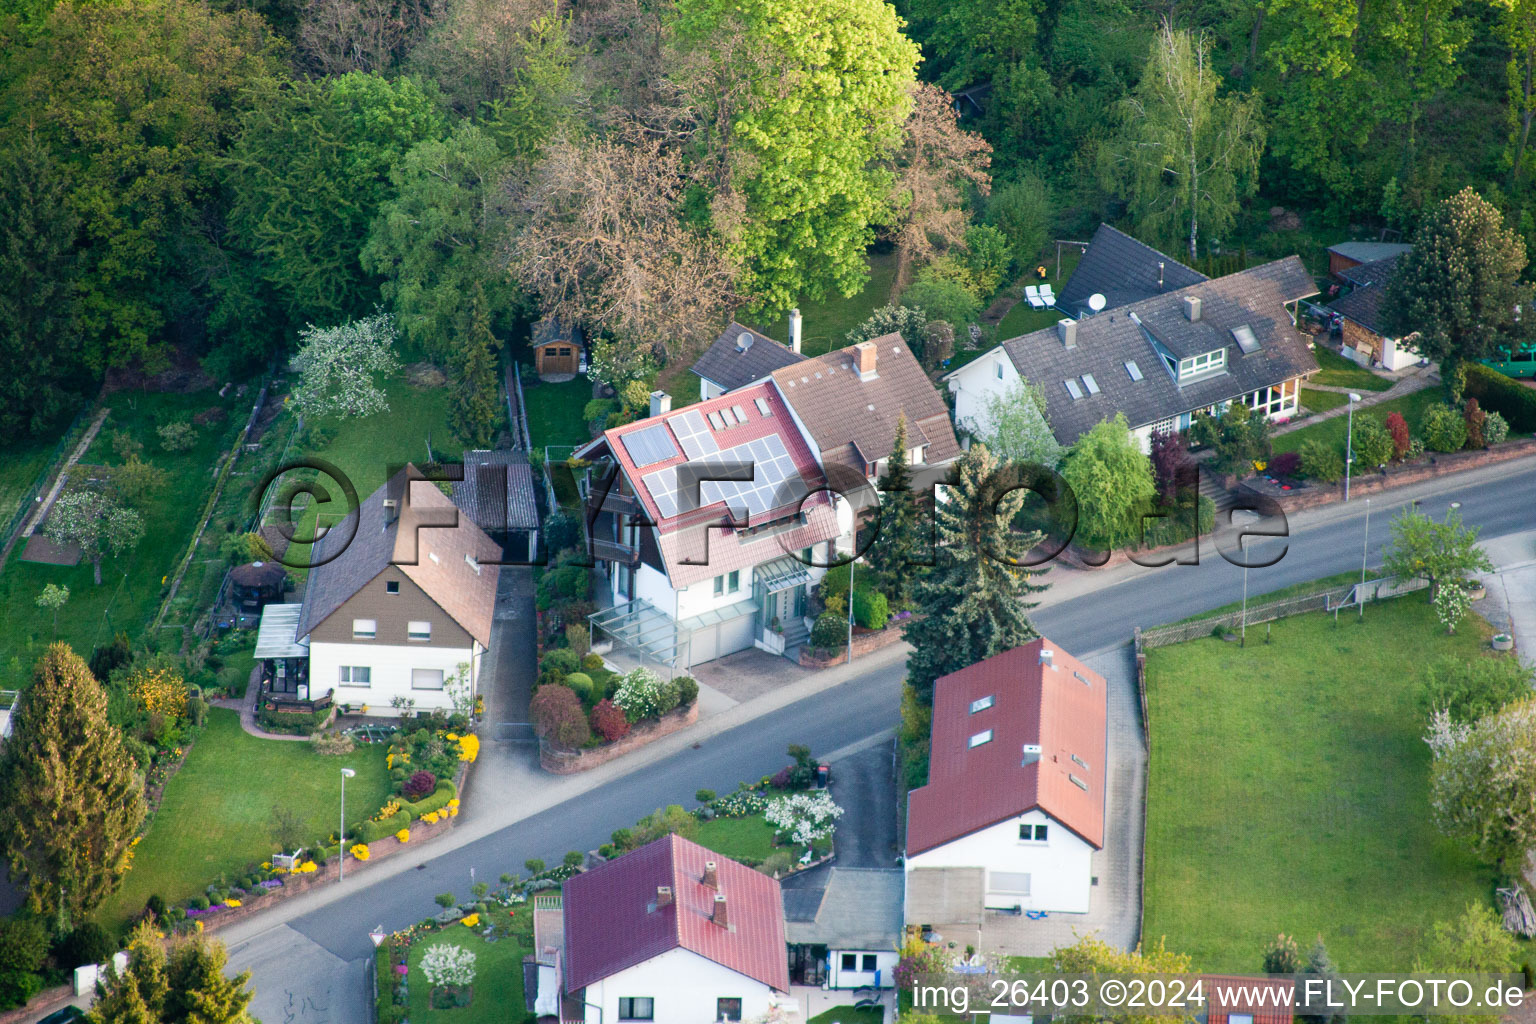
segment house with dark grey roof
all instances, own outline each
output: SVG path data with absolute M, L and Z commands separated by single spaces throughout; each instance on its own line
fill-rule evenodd
M 1069 315 L 1080 317 L 1094 313 L 1093 295 L 1103 296 L 1102 309 L 1112 309 L 1207 280 L 1206 276 L 1165 254 L 1106 224 L 1101 224 L 1057 299 L 1057 307 Z
M 1399 252 L 1387 257 L 1343 267 L 1336 273 L 1344 285 L 1343 293 L 1328 306 L 1342 318 L 1342 354 L 1363 366 L 1399 370 L 1417 363 L 1423 357 L 1411 346 L 1412 336 L 1398 337 L 1387 330 L 1383 306 L 1385 290 L 1404 253 Z M 1377 243 L 1354 243 L 1361 245 Z
M 532 564 L 539 554 L 539 520 L 536 483 L 526 453 L 509 449 L 465 451 L 463 465 L 463 479 L 452 484 L 453 502 L 503 550 L 502 562 L 509 564 Z
M 985 433 L 990 396 L 1008 393 L 1022 380 L 1044 389 L 1046 417 L 1058 442 L 1068 446 L 1099 422 L 1122 412 L 1145 449 L 1154 430 L 1187 430 L 1194 415 L 1240 402 L 1278 422 L 1295 414 L 1302 380 L 1318 368 L 1307 337 L 1296 328 L 1297 301 L 1317 292 L 1317 286 L 1298 258 L 1293 256 L 1215 279 L 1204 279 L 1078 319 L 1063 318 L 1056 326 L 1006 341 L 944 378 L 954 396 L 955 423 L 975 433 Z
M 790 318 L 791 345 L 786 346 L 733 320 L 691 367 L 691 371 L 700 378 L 700 401 L 706 401 L 737 390 L 768 376 L 778 369 L 800 362 L 805 358 L 800 352 L 801 324 L 799 310 L 792 310 Z
M 367 705 L 370 714 L 399 715 L 390 702 L 396 697 L 411 701 L 417 711 L 452 708 L 457 689 L 466 685 L 471 698 L 477 691 L 483 657 L 490 641 L 501 551 L 495 542 L 414 466 L 407 466 L 324 532 L 314 545 L 302 606 L 270 605 L 265 610 L 256 653 L 264 665 L 261 699 L 282 703 L 311 703 L 326 697 L 354 706 Z M 302 673 L 289 674 L 287 668 L 308 651 Z M 282 662 L 285 679 L 276 678 L 277 664 Z
M 1364 264 L 1400 256 L 1412 249 L 1411 244 L 1362 241 L 1349 241 L 1330 246 L 1327 250 L 1329 258 L 1329 274 L 1344 280 L 1344 271 Z
M 825 885 L 782 888 L 792 978 L 803 984 L 816 983 L 828 989 L 893 988 L 903 927 L 904 872 L 899 868 L 856 868 L 832 866 L 823 876 Z

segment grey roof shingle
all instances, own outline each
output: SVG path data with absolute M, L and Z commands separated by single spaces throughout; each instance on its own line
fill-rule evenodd
M 464 456 L 464 480 L 453 483 L 453 500 L 478 526 L 487 531 L 538 529 L 539 524 L 534 478 L 526 454 L 508 449 L 465 451 Z
M 1344 242 L 1328 247 L 1327 251 L 1361 263 L 1367 263 L 1400 255 L 1413 249 L 1411 244 L 1361 241 L 1359 242 Z
M 1066 349 L 1055 329 L 1046 329 L 1004 342 L 1001 346 L 1023 378 L 1044 388 L 1047 404 L 1047 418 L 1058 441 L 1068 445 L 1099 422 L 1122 411 L 1133 428 L 1212 405 L 1317 369 L 1305 337 L 1295 328 L 1283 304 L 1316 293 L 1316 285 L 1298 258 L 1293 256 L 1221 278 L 1208 280 L 1092 316 L 1076 322 L 1077 347 Z M 1154 337 L 1178 358 L 1226 347 L 1226 371 L 1178 385 L 1153 344 Z M 1242 325 L 1250 326 L 1259 343 L 1259 351 L 1243 356 L 1230 331 Z M 1185 318 L 1182 299 L 1186 294 L 1201 297 L 1201 321 L 1192 323 Z M 1091 373 L 1101 390 L 1089 395 L 1080 378 Z M 1085 397 L 1073 400 L 1063 382 L 1074 379 Z M 1144 379 L 1132 381 L 1124 363 L 1135 360 Z
M 852 950 L 888 950 L 898 945 L 903 924 L 904 872 L 900 869 L 832 867 L 825 890 L 801 890 L 822 893 L 814 917 L 803 919 L 801 900 L 791 888 L 783 891 L 786 910 L 785 936 L 789 943 L 825 944 L 831 949 Z
M 1078 315 L 1089 314 L 1088 299 L 1093 293 L 1103 294 L 1107 300 L 1106 311 L 1207 280 L 1206 276 L 1107 224 L 1101 224 L 1058 298 L 1058 307 Z M 1163 266 L 1159 285 L 1159 263 Z
M 691 368 L 692 372 L 728 391 L 733 391 L 769 375 L 781 368 L 804 360 L 804 356 L 754 330 L 732 321 L 722 334 L 709 346 Z M 752 344 L 743 351 L 738 347 L 742 333 L 751 336 Z
M 1386 286 L 1404 253 L 1400 252 L 1394 255 L 1349 267 L 1340 271 L 1338 276 L 1354 286 L 1349 293 L 1331 302 L 1328 307 L 1377 334 L 1386 335 L 1382 306 Z

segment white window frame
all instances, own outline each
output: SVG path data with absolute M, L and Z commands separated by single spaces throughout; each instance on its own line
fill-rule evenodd
M 619 1006 L 618 1017 L 619 1021 L 655 1021 L 654 997 L 619 997 Z M 632 1013 L 638 1008 L 633 1004 L 641 1002 L 647 1003 L 648 1016 L 623 1016 L 623 1007 L 625 1002 L 629 1002 Z
M 1178 373 L 1181 380 L 1223 369 L 1226 365 L 1226 350 L 1224 347 L 1216 350 L 1185 358 L 1180 360 Z
M 353 639 L 375 639 L 377 635 L 377 619 L 353 619 L 352 634 Z
M 993 729 L 987 729 L 970 736 L 968 743 L 968 749 L 973 749 L 991 742 L 993 738 Z
M 371 688 L 371 666 L 338 666 L 338 686 L 354 688 Z
M 399 581 L 386 581 L 385 586 L 386 594 L 393 595 L 399 595 L 400 591 L 400 585 Z
M 431 642 L 432 626 L 430 621 L 421 620 L 408 622 L 407 629 L 407 637 L 409 642 Z
M 1033 844 L 1048 844 L 1049 829 L 1048 825 L 1043 823 L 1020 822 L 1019 842 Z M 1028 829 L 1030 833 L 1029 837 L 1025 839 L 1024 830 Z
M 424 669 L 412 668 L 411 673 L 411 690 L 416 691 L 441 691 L 445 689 L 446 679 L 446 673 L 440 669 Z M 439 681 L 436 686 L 418 684 L 418 674 L 427 674 L 436 673 Z
M 995 702 L 995 695 L 988 695 L 977 699 L 972 702 L 969 707 L 969 713 L 974 714 L 987 709 L 993 707 Z

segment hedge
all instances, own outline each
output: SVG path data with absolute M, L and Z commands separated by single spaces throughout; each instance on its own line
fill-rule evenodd
M 449 802 L 457 797 L 457 788 L 451 780 L 443 779 L 438 782 L 433 794 L 415 803 L 402 801 L 401 806 L 403 811 L 409 812 L 413 820 L 419 819 L 426 814 L 439 810 L 447 806 Z
M 1464 363 L 1466 379 L 1464 396 L 1477 399 L 1484 410 L 1501 413 L 1513 430 L 1524 433 L 1536 432 L 1536 389 L 1529 388 L 1489 367 L 1480 364 Z
M 287 734 L 309 735 L 328 717 L 329 711 L 313 712 L 269 711 L 263 706 L 258 713 L 258 722 L 265 731 Z

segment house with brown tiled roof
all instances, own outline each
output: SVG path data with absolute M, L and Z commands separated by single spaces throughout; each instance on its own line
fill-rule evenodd
M 1093 857 L 1104 846 L 1107 767 L 1107 684 L 1103 678 L 1043 637 L 936 680 L 928 783 L 909 794 L 905 871 L 906 923 L 951 935 L 976 935 L 998 913 L 1088 913 L 1093 896 Z
M 424 480 L 414 466 L 407 466 L 324 532 L 314 545 L 302 605 L 268 605 L 264 610 L 255 656 L 264 668 L 258 701 L 303 705 L 326 699 L 355 706 L 367 705 L 371 714 L 398 715 L 390 703 L 396 696 L 413 702 L 417 711 L 452 708 L 454 684 L 462 669 L 471 696 L 477 691 L 483 656 L 490 642 L 501 549 L 431 481 Z
M 806 619 L 808 588 L 822 576 L 842 529 L 821 468 L 782 395 L 770 381 L 763 381 L 675 411 L 667 394 L 653 393 L 650 417 L 608 430 L 575 454 L 594 463 L 588 513 L 592 554 L 607 575 L 609 604 L 590 618 L 594 634 L 681 669 L 756 645 L 777 653 L 788 653 L 809 634 Z
M 554 946 L 544 956 L 559 969 L 540 976 L 539 1005 L 556 1006 L 555 993 L 544 992 L 545 977 L 557 985 L 561 1020 L 600 1024 L 624 1021 L 673 1024 L 763 1019 L 788 997 L 790 984 L 781 890 L 777 880 L 672 834 L 563 882 L 561 927 L 536 936 L 536 946 Z
M 851 467 L 872 481 L 878 480 L 894 447 L 899 420 L 906 418 L 909 463 L 943 467 L 960 454 L 945 402 L 899 334 L 892 333 L 781 368 L 771 378 L 814 447 L 823 466 L 834 463 Z

